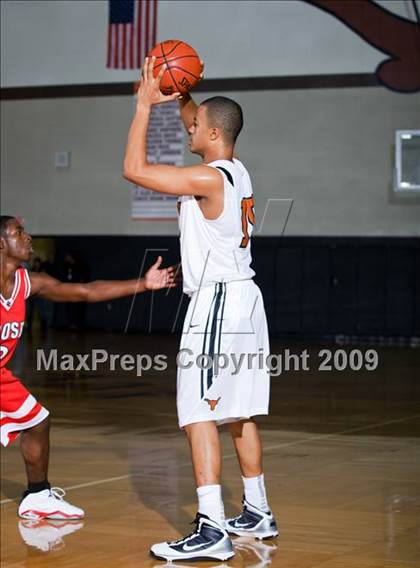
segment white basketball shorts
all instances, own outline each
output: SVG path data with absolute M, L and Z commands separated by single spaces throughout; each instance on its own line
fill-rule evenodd
M 214 421 L 218 424 L 249 418 L 256 415 L 268 414 L 270 381 L 270 375 L 265 361 L 269 353 L 269 344 L 267 324 L 262 295 L 260 289 L 252 280 L 225 283 L 217 283 L 213 286 L 206 287 L 192 294 L 184 323 L 183 331 L 178 359 L 177 400 L 178 415 L 180 428 L 192 423 Z

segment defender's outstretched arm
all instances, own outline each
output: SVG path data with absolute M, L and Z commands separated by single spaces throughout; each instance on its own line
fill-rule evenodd
M 68 283 L 62 282 L 44 273 L 30 273 L 31 287 L 31 294 L 37 294 L 42 297 L 57 302 L 86 302 L 90 303 L 106 301 L 136 294 L 151 290 L 157 290 L 163 288 L 170 288 L 176 286 L 175 279 L 175 267 L 171 267 L 163 269 L 158 269 L 162 262 L 162 257 L 159 257 L 155 263 L 145 274 L 144 278 L 118 281 L 96 281 L 88 283 Z

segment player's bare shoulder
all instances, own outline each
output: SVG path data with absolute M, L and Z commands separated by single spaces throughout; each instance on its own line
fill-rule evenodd
M 205 164 L 201 164 L 196 166 L 191 166 L 191 172 L 193 175 L 194 185 L 197 189 L 197 195 L 208 198 L 212 198 L 218 194 L 222 195 L 224 186 L 223 175 L 217 169 Z

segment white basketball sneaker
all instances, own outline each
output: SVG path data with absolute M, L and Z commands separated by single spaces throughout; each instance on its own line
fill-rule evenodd
M 252 505 L 243 498 L 243 510 L 239 516 L 226 520 L 226 528 L 229 533 L 241 536 L 251 535 L 258 539 L 265 539 L 277 537 L 279 533 L 278 532 L 276 522 L 274 516 L 270 511 L 265 512 Z
M 198 513 L 194 522 L 196 525 L 196 530 L 184 538 L 174 541 L 158 543 L 151 547 L 151 551 L 156 557 L 163 558 L 168 561 L 177 560 L 204 559 L 206 558 L 220 560 L 224 561 L 234 556 L 234 552 L 230 538 L 226 530 L 206 515 Z
M 19 521 L 18 526 L 20 534 L 25 544 L 36 548 L 44 552 L 61 549 L 65 546 L 64 537 L 82 528 L 84 522 L 58 521 L 42 519 L 40 520 L 23 520 Z
M 18 515 L 22 518 L 35 520 L 44 518 L 58 520 L 78 520 L 84 518 L 84 511 L 81 509 L 72 505 L 64 500 L 65 491 L 57 487 L 50 488 L 34 493 L 27 494 L 22 500 L 18 509 Z

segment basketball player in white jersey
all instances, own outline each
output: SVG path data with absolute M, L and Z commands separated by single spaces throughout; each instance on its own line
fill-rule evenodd
M 242 126 L 242 111 L 237 103 L 224 97 L 212 97 L 197 107 L 189 95 L 180 98 L 181 116 L 190 136 L 190 149 L 201 156 L 203 164 L 185 168 L 147 163 L 146 138 L 152 105 L 176 100 L 180 93 L 164 96 L 158 88 L 164 69 L 153 78 L 154 58 L 145 61 L 137 97 L 137 109 L 129 132 L 124 165 L 124 178 L 155 191 L 179 196 L 180 208 L 181 254 L 185 293 L 191 298 L 184 324 L 178 370 L 177 401 L 179 424 L 186 433 L 190 446 L 199 502 L 195 531 L 182 539 L 153 545 L 151 550 L 154 555 L 170 560 L 204 557 L 225 560 L 235 555 L 229 534 L 251 534 L 258 538 L 277 537 L 277 527 L 267 502 L 262 465 L 262 445 L 254 416 L 268 413 L 269 393 L 269 373 L 266 367 L 256 364 L 269 354 L 267 324 L 261 292 L 253 281 L 250 241 L 254 219 L 252 187 L 248 173 L 243 164 L 234 157 L 234 144 Z M 221 473 L 221 450 L 217 426 L 224 423 L 229 425 L 242 473 L 244 486 L 243 510 L 239 516 L 225 521 L 220 481 Z M 207 356 L 207 361 L 219 361 L 221 365 L 204 368 L 195 361 L 201 355 Z M 232 355 L 239 361 L 242 353 L 245 362 L 237 373 L 232 362 Z

